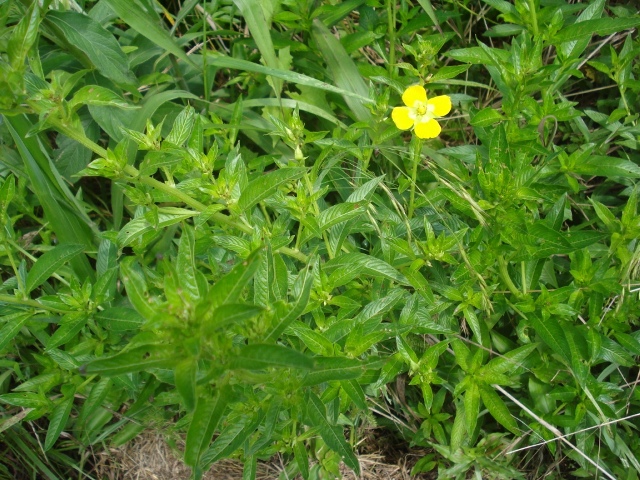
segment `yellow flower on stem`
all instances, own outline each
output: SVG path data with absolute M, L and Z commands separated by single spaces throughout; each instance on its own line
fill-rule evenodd
M 415 85 L 407 88 L 401 97 L 406 106 L 402 107 L 395 107 L 392 112 L 392 118 L 397 128 L 403 130 L 407 130 L 413 127 L 415 133 L 419 138 L 424 139 L 435 138 L 440 134 L 441 128 L 436 119 L 446 115 L 451 111 L 452 106 L 450 97 L 446 95 L 437 96 L 427 100 L 426 90 L 421 86 Z

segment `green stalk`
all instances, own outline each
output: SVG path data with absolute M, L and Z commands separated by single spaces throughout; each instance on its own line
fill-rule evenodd
M 396 0 L 386 0 L 388 26 L 389 46 L 389 75 L 392 79 L 394 76 L 394 67 L 396 62 L 395 58 L 396 38 L 396 8 L 395 10 Z
M 521 292 L 517 288 L 510 277 L 508 271 L 508 266 L 506 261 L 502 255 L 497 256 L 499 272 L 501 278 L 511 293 L 516 297 L 520 297 Z
M 410 192 L 410 196 L 408 212 L 408 219 L 410 220 L 413 216 L 414 211 L 415 195 L 416 184 L 417 178 L 418 164 L 420 163 L 420 159 L 423 141 L 423 140 L 416 137 L 414 139 L 411 179 Z
M 74 310 L 64 310 L 49 306 L 41 304 L 40 302 L 33 300 L 24 298 L 22 299 L 16 298 L 15 296 L 0 294 L 0 302 L 12 304 L 17 305 L 28 306 L 52 312 L 65 314 L 77 312 Z

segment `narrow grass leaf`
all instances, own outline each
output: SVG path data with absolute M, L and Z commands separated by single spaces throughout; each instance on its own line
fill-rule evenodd
M 319 19 L 315 19 L 312 28 L 312 36 L 325 60 L 331 76 L 338 87 L 345 90 L 353 93 L 361 97 L 368 98 L 368 88 L 355 63 L 347 53 L 342 45 Z M 371 113 L 360 99 L 349 96 L 345 96 L 345 100 L 358 121 L 368 121 L 371 117 Z
M 182 49 L 174 40 L 169 33 L 160 27 L 160 20 L 155 13 L 143 10 L 136 2 L 128 0 L 104 0 L 121 19 L 133 29 L 156 45 L 196 68 L 198 68 Z

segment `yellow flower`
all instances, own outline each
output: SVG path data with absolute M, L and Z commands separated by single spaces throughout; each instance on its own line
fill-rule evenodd
M 407 130 L 413 127 L 416 135 L 422 139 L 436 138 L 442 130 L 439 124 L 435 119 L 448 114 L 452 107 L 450 96 L 444 95 L 438 96 L 428 99 L 424 88 L 418 85 L 407 87 L 401 98 L 406 106 L 402 107 L 395 107 L 392 112 L 392 118 L 397 128 L 403 130 Z

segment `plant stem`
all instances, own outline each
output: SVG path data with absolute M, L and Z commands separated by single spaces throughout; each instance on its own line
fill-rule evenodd
M 516 297 L 520 297 L 521 293 L 517 288 L 510 277 L 508 271 L 508 266 L 506 261 L 502 255 L 500 255 L 497 257 L 500 276 L 503 281 L 511 293 Z
M 34 300 L 23 298 L 25 299 L 19 299 L 15 296 L 7 295 L 0 294 L 0 302 L 18 305 L 28 306 L 57 313 L 61 313 L 64 314 L 77 312 L 73 310 L 64 310 L 49 306 L 41 304 L 40 302 Z
M 387 14 L 388 25 L 389 47 L 389 63 L 388 67 L 389 71 L 389 77 L 394 78 L 394 69 L 396 61 L 395 59 L 396 29 L 396 8 L 395 10 L 396 0 L 386 0 Z
M 423 141 L 417 137 L 414 137 L 413 153 L 412 166 L 411 178 L 410 193 L 410 197 L 408 211 L 408 219 L 410 220 L 413 216 L 414 211 L 415 193 L 417 177 L 418 165 L 420 163 L 420 159 Z

